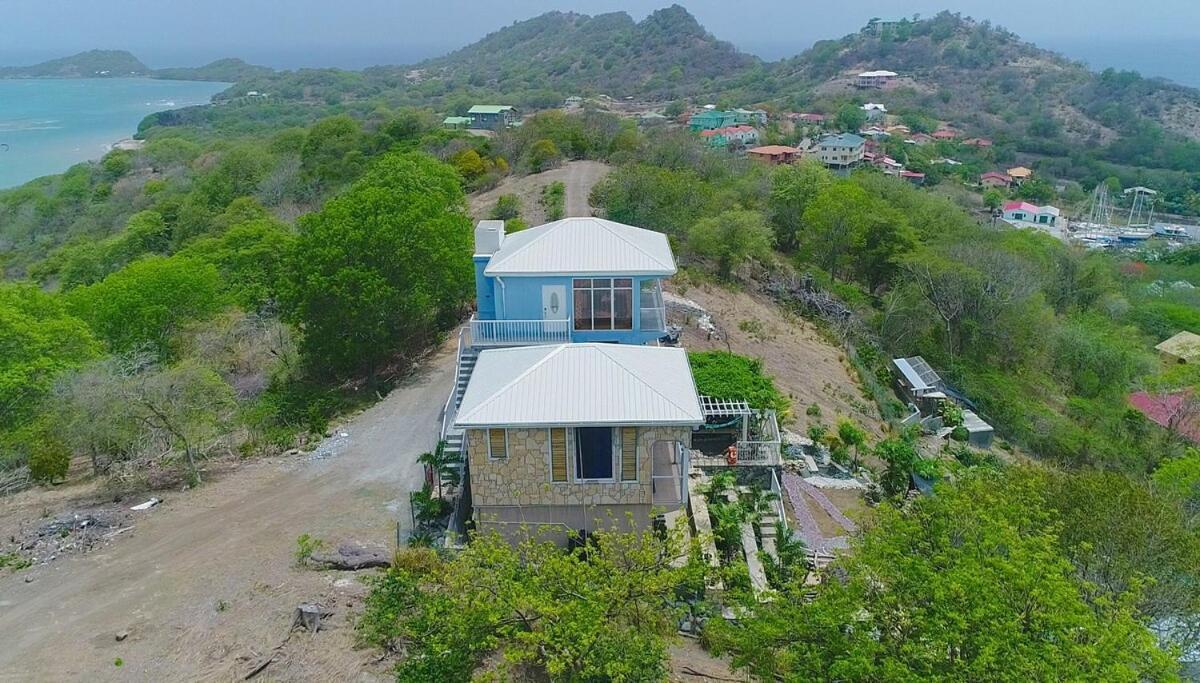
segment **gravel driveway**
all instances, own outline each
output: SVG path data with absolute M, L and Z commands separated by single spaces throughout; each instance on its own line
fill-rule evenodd
M 338 428 L 319 458 L 306 455 L 253 461 L 191 492 L 160 494 L 166 502 L 138 516 L 135 529 L 106 548 L 16 573 L 0 571 L 0 681 L 125 680 L 239 680 L 274 650 L 275 659 L 261 675 L 262 680 L 370 680 L 383 675 L 371 652 L 353 650 L 352 612 L 365 589 L 351 574 L 295 568 L 292 559 L 297 537 L 304 532 L 333 543 L 351 539 L 388 550 L 394 547 L 398 524 L 409 526 L 408 493 L 424 481 L 416 457 L 435 443 L 438 416 L 453 377 L 453 347 L 448 345 L 385 399 Z M 336 613 L 317 635 L 294 633 L 286 645 L 275 650 L 287 635 L 293 609 L 301 602 L 321 602 Z

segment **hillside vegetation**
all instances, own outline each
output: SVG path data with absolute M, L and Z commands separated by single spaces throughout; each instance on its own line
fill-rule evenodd
M 0 67 L 0 78 L 86 78 L 142 76 L 150 73 L 151 69 L 127 51 L 119 50 L 91 50 L 74 55 L 27 66 Z

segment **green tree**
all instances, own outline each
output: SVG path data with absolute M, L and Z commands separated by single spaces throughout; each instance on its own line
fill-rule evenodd
M 854 421 L 847 418 L 840 418 L 837 423 L 837 434 L 840 441 L 848 448 L 853 448 L 854 456 L 853 465 L 853 469 L 858 470 L 859 454 L 860 448 L 865 445 L 867 435 L 866 431 L 856 424 Z
M 558 164 L 561 160 L 562 156 L 558 148 L 551 140 L 542 138 L 533 143 L 529 150 L 527 157 L 529 168 L 532 173 L 539 173 Z
M 858 132 L 866 122 L 866 114 L 860 107 L 852 103 L 847 103 L 839 107 L 835 115 L 834 121 L 838 129 L 845 132 Z
M 834 182 L 834 177 L 823 165 L 813 159 L 797 164 L 780 166 L 771 174 L 771 189 L 767 212 L 774 231 L 778 247 L 785 252 L 793 252 L 801 246 L 804 226 L 803 217 L 809 204 Z
M 1180 501 L 1187 513 L 1195 519 L 1200 519 L 1200 453 L 1192 448 L 1186 455 L 1163 462 L 1154 473 L 1152 480 L 1156 491 L 1160 494 Z
M 1054 188 L 1045 180 L 1041 178 L 1032 178 L 1023 182 L 1017 189 L 1016 193 L 1019 198 L 1038 204 L 1044 204 L 1053 200 L 1055 196 Z
M 301 218 L 299 239 L 286 268 L 282 296 L 287 317 L 303 329 L 302 352 L 315 372 L 344 378 L 364 371 L 371 376 L 396 354 L 412 355 L 424 349 L 438 331 L 456 322 L 472 290 L 471 225 L 457 171 L 429 156 L 415 153 L 392 153 L 381 158 L 364 177 L 317 212 Z
M 22 447 L 34 438 L 29 429 L 35 427 L 32 421 L 57 380 L 64 373 L 83 364 L 99 354 L 100 346 L 87 325 L 80 319 L 71 315 L 60 299 L 31 285 L 6 283 L 0 285 L 0 450 L 28 450 Z M 6 464 L 0 455 L 0 469 Z
M 982 200 L 985 207 L 993 211 L 999 209 L 1003 204 L 1005 200 L 1005 195 L 998 189 L 993 187 L 986 190 L 983 194 Z
M 713 217 L 702 220 L 692 227 L 688 236 L 688 247 L 703 257 L 716 261 L 718 274 L 726 279 L 743 264 L 750 260 L 765 262 L 771 258 L 773 237 L 760 212 L 745 210 L 730 210 Z
M 367 643 L 408 653 L 396 669 L 398 682 L 439 681 L 466 682 L 489 654 L 503 652 L 501 677 L 508 678 L 520 667 L 531 667 L 549 681 L 641 681 L 662 679 L 666 674 L 668 638 L 677 630 L 677 591 L 703 583 L 695 564 L 675 569 L 669 561 L 682 552 L 679 535 L 673 530 L 665 542 L 654 533 L 608 531 L 593 534 L 587 547 L 565 552 L 553 543 L 533 536 L 512 544 L 494 534 L 481 535 L 449 561 L 401 552 L 396 566 L 374 582 L 358 626 L 360 635 Z
M 871 223 L 869 212 L 874 203 L 869 195 L 858 185 L 849 181 L 839 181 L 820 192 L 808 205 L 802 217 L 806 228 L 802 241 L 806 249 L 829 274 L 836 278 L 841 274 L 843 259 L 854 243 L 866 230 Z
M 1178 665 L 1170 654 L 1159 649 L 1151 632 L 1138 620 L 1133 608 L 1136 592 L 1095 600 L 1060 548 L 1053 514 L 1046 510 L 1038 493 L 1020 480 L 995 471 L 975 469 L 962 473 L 955 484 L 940 485 L 936 496 L 918 498 L 902 510 L 885 504 L 839 567 L 839 579 L 823 581 L 811 602 L 802 596 L 813 589 L 794 582 L 779 599 L 763 603 L 747 602 L 749 616 L 736 622 L 710 620 L 705 634 L 719 652 L 732 652 L 734 664 L 764 680 L 821 681 L 937 680 L 941 681 L 1026 680 L 1178 680 Z
M 366 164 L 363 148 L 366 141 L 359 122 L 346 115 L 339 115 L 320 120 L 310 128 L 301 151 L 301 171 L 322 189 L 336 188 L 352 180 L 360 174 Z
M 885 463 L 885 469 L 879 480 L 879 484 L 884 494 L 891 497 L 902 496 L 908 491 L 913 467 L 919 457 L 915 446 L 910 440 L 902 438 L 889 438 L 878 442 L 873 449 L 876 457 Z
M 89 325 L 98 337 L 106 341 L 112 351 L 122 352 L 147 346 L 160 358 L 169 357 L 171 336 L 183 322 L 207 318 L 223 306 L 223 299 L 220 295 L 220 275 L 214 266 L 186 258 L 151 256 L 132 263 L 95 284 L 75 289 L 68 293 L 66 299 L 70 310 Z
M 260 309 L 277 298 L 286 261 L 296 241 L 295 236 L 283 225 L 275 220 L 262 218 L 236 225 L 219 236 L 196 240 L 178 255 L 214 265 L 220 274 L 221 289 L 228 294 L 231 300 L 242 308 L 252 311 Z
M 180 137 L 168 136 L 165 137 L 156 137 L 147 142 L 144 148 L 144 153 L 151 163 L 154 170 L 160 172 L 171 167 L 188 165 L 202 154 L 202 146 Z
M 490 218 L 496 220 L 508 220 L 519 218 L 521 213 L 521 205 L 520 198 L 514 194 L 505 194 L 498 197 L 497 200 L 490 213 Z

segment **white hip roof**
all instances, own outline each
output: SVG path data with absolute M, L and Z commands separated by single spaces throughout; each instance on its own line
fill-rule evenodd
M 506 236 L 499 250 L 493 254 L 484 272 L 489 276 L 585 275 L 630 275 L 671 276 L 677 269 L 667 238 L 664 234 L 595 217 L 573 217 L 545 224 Z
M 705 420 L 685 350 L 676 348 L 590 343 L 485 350 L 479 355 L 454 422 L 459 428 L 498 427 L 649 425 L 700 426 Z

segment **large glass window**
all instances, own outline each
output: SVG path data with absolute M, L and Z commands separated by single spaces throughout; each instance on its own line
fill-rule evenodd
M 597 278 L 593 279 L 574 279 L 573 284 L 574 312 L 574 330 L 631 330 L 633 325 L 633 282 L 631 278 Z
M 583 427 L 575 429 L 576 460 L 576 480 L 612 480 L 614 473 L 613 429 L 609 427 Z

